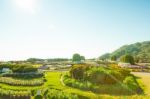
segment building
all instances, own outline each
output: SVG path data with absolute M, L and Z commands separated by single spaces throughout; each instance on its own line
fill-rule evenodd
M 8 68 L 3 68 L 1 72 L 3 73 L 7 73 L 12 71 Z
M 49 66 L 45 65 L 41 66 L 40 65 L 39 69 L 44 70 L 50 69 L 49 68 Z
M 124 68 L 132 65 L 129 63 L 125 63 L 119 62 L 118 65 L 119 66 Z

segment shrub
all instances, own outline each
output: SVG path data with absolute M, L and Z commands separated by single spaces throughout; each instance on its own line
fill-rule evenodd
M 92 68 L 92 69 L 88 71 L 89 81 L 93 82 L 91 83 L 100 84 L 113 84 L 119 82 L 117 81 L 122 81 L 123 78 L 122 77 L 121 73 L 118 71 L 113 69 L 101 67 L 97 67 L 99 68 Z
M 109 70 L 106 75 L 105 81 L 103 81 L 107 84 L 112 84 L 116 83 L 121 82 L 123 78 L 122 77 L 121 73 L 118 72 L 114 70 Z
M 91 81 L 93 83 L 98 83 L 96 84 L 101 83 L 102 85 L 102 82 L 103 84 L 106 77 L 106 74 L 103 68 L 92 68 L 88 73 L 89 78 L 88 76 L 90 82 Z
M 78 55 L 77 53 L 73 55 L 72 61 L 75 62 L 80 62 L 81 61 L 81 57 L 79 53 Z
M 16 79 L 9 77 L 0 77 L 0 83 L 2 83 L 15 86 L 37 86 L 45 84 L 44 83 L 42 79 L 34 79 L 30 80 L 22 79 Z
M 8 68 L 12 69 L 13 72 L 21 73 L 32 72 L 36 72 L 37 70 L 38 69 L 33 66 L 28 64 L 0 64 L 0 70 L 2 70 L 4 68 Z
M 91 67 L 87 69 L 86 68 L 81 66 L 81 67 L 77 69 L 80 69 L 82 67 L 83 70 L 85 70 L 81 72 L 83 72 L 83 79 L 73 79 L 75 78 L 68 76 L 70 75 L 65 75 L 63 80 L 66 85 L 84 90 L 89 90 L 95 92 L 107 94 L 123 94 L 127 95 L 134 94 L 141 92 L 143 92 L 142 91 L 139 86 L 135 78 L 131 73 L 130 75 L 130 71 L 127 69 L 111 66 L 113 67 Z
M 90 66 L 86 64 L 80 64 L 76 65 L 73 65 L 70 71 L 70 74 L 72 78 L 79 80 L 84 79 L 86 75 L 86 70 L 88 70 Z
M 22 73 L 33 72 L 37 72 L 37 68 L 33 67 L 35 66 L 23 64 L 21 64 L 13 66 L 12 70 L 14 71 L 12 72 Z
M 33 98 L 36 99 L 43 99 L 42 96 L 43 95 L 37 95 Z
M 0 70 L 2 70 L 4 68 L 12 68 L 14 66 L 11 64 L 0 64 Z
M 121 73 L 122 77 L 124 78 L 130 75 L 130 70 L 129 69 L 121 68 L 117 68 L 116 70 Z
M 117 59 L 117 58 L 114 54 L 112 57 L 111 55 L 111 60 L 114 61 L 118 60 Z
M 78 99 L 78 96 L 76 95 L 65 93 L 61 91 L 53 89 L 50 89 L 47 94 L 46 93 L 45 99 Z
M 128 88 L 131 92 L 136 93 L 138 91 L 139 87 L 134 77 L 132 76 L 128 76 L 128 78 L 127 76 L 123 82 Z
M 11 77 L 18 78 L 22 78 L 26 79 L 27 78 L 37 78 L 45 76 L 43 75 L 45 74 L 41 73 L 35 72 L 37 73 L 8 73 L 1 75 L 4 77 Z
M 122 57 L 121 55 L 120 61 L 122 62 L 129 63 L 133 65 L 135 64 L 133 56 L 129 55 L 123 55 Z

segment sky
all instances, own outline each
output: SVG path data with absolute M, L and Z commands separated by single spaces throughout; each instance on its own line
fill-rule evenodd
M 7 60 L 23 60 L 31 57 L 42 58 L 59 58 L 57 57 L 71 58 L 74 53 L 78 53 L 85 56 L 87 58 L 94 58 L 98 57 L 103 54 L 108 52 L 112 52 L 117 49 L 123 45 L 128 44 L 150 40 L 150 0 L 0 0 L 0 61 Z

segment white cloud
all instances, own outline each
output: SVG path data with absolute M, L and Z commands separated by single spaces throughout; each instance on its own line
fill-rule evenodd
M 31 13 L 35 13 L 37 8 L 37 0 L 13 0 L 14 3 L 18 9 L 21 9 L 27 12 Z

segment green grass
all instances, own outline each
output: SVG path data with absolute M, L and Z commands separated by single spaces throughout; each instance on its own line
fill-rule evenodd
M 34 89 L 40 89 L 45 87 L 43 86 L 14 86 L 6 84 L 4 84 L 0 83 L 0 88 L 2 89 L 11 90 L 15 90 L 20 91 L 18 90 L 24 91 Z
M 25 78 L 21 78 L 7 77 L 0 77 L 0 80 L 4 80 L 5 78 L 5 81 L 3 82 L 0 81 L 1 83 L 0 84 L 0 88 L 6 90 L 22 91 L 26 91 L 34 89 L 39 89 L 44 87 L 44 85 L 42 85 L 30 86 L 29 84 L 34 82 L 37 83 L 36 81 L 43 81 L 42 78 L 36 78 L 30 79 L 32 78 L 29 79 Z M 20 83 L 19 81 L 21 81 L 23 83 L 30 83 L 27 85 L 22 85 L 20 84 L 21 85 L 18 84 L 17 86 L 18 81 Z M 11 84 L 12 82 L 12 86 Z
M 47 80 L 45 84 L 45 86 L 51 86 L 49 87 L 59 89 L 63 89 L 66 87 L 62 86 L 62 85 L 60 81 L 60 78 L 62 73 L 60 72 L 46 72 L 45 75 L 45 77 Z
M 134 72 L 136 73 L 132 73 L 138 77 L 138 81 L 143 89 L 144 89 L 144 93 L 147 95 L 150 95 L 150 73 L 144 73 L 136 72 L 138 73 Z
M 61 80 L 62 75 L 66 73 L 67 72 L 62 72 L 56 71 L 58 72 L 46 72 L 45 75 L 46 80 L 47 80 L 43 86 L 36 86 L 32 87 L 28 86 L 13 86 L 5 84 L 1 84 L 0 82 L 0 88 L 2 89 L 9 90 L 26 91 L 33 89 L 51 88 L 52 88 L 61 90 L 66 93 L 71 93 L 76 94 L 83 97 L 82 98 L 83 99 L 84 96 L 85 97 L 91 99 L 150 99 L 150 75 L 146 75 L 143 73 L 134 73 L 138 78 L 138 82 L 139 82 L 141 87 L 143 88 L 146 95 L 140 95 L 124 96 L 114 96 L 106 94 L 97 94 L 90 91 L 85 91 L 75 88 L 70 87 L 63 85 L 63 82 Z
M 78 95 L 89 98 L 90 99 L 105 99 L 103 98 L 108 99 L 149 99 L 150 96 L 146 95 L 140 95 L 124 96 L 115 96 L 104 94 L 96 94 L 90 91 L 85 91 L 78 89 L 66 86 L 63 86 L 63 84 L 60 79 L 61 79 L 61 75 L 65 73 L 66 72 L 46 72 L 45 76 L 47 80 L 47 83 L 46 81 L 45 86 L 50 86 L 48 87 L 55 88 L 61 90 L 65 91 L 64 92 L 77 94 Z M 149 93 L 149 91 L 146 92 Z
M 49 87 L 57 89 L 62 90 L 65 92 L 77 94 L 83 96 L 87 97 L 86 96 L 93 98 L 91 97 L 97 97 L 96 94 L 93 93 L 89 91 L 84 91 L 77 89 L 66 86 L 63 86 L 63 85 L 60 79 L 61 79 L 61 75 L 66 72 L 46 72 L 45 76 L 47 80 L 47 83 L 46 81 L 45 86 L 49 86 Z

